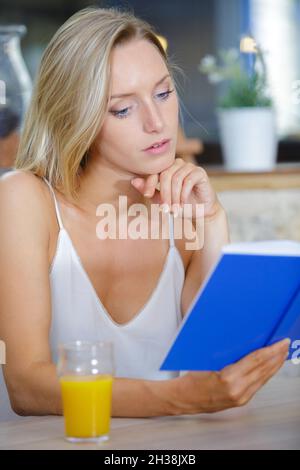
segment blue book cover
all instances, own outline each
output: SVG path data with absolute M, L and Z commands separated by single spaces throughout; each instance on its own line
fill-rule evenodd
M 225 245 L 218 260 L 194 298 L 161 365 L 160 370 L 177 371 L 207 370 L 218 371 L 230 364 L 234 363 L 253 351 L 288 337 L 292 340 L 288 359 L 292 359 L 296 347 L 300 352 L 300 243 L 282 240 L 233 244 Z

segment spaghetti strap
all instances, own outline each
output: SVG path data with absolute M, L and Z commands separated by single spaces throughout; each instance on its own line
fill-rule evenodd
M 55 209 L 58 222 L 60 230 L 61 229 L 63 228 L 63 225 L 59 209 L 58 202 L 55 195 L 54 191 L 51 185 L 45 177 L 43 177 L 44 181 L 46 182 L 49 187 L 54 199 Z
M 169 213 L 169 237 L 170 247 L 173 247 L 175 245 L 174 240 L 174 214 L 170 212 Z

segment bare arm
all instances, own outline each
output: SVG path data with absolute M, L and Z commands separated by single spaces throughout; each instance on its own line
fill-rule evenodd
M 11 172 L 0 179 L 0 216 L 1 222 L 0 245 L 0 337 L 6 343 L 7 356 L 7 362 L 3 369 L 4 374 L 13 409 L 18 412 L 28 408 L 38 410 L 43 403 L 53 402 L 53 384 L 48 388 L 47 380 L 42 375 L 40 380 L 31 379 L 34 375 L 34 370 L 51 363 L 51 355 L 48 342 L 48 336 L 50 324 L 50 293 L 48 271 L 48 253 L 49 231 L 45 209 L 45 197 L 39 181 L 35 176 L 21 172 Z M 34 392 L 38 383 L 38 393 Z
M 115 378 L 113 382 L 112 411 L 112 417 L 147 417 L 215 412 L 230 408 L 243 406 L 248 403 L 255 394 L 283 365 L 288 353 L 288 345 L 284 340 L 270 347 L 260 349 L 242 359 L 238 362 L 225 368 L 220 372 L 189 372 L 184 376 L 168 380 L 160 381 L 120 378 Z M 14 409 L 19 415 L 43 415 L 62 414 L 61 394 L 54 364 L 35 364 L 28 370 L 23 384 L 19 382 L 20 390 L 15 394 Z
M 229 233 L 226 213 L 220 204 L 214 217 L 208 218 L 205 219 L 204 228 L 204 233 L 203 248 L 194 251 L 187 269 L 186 276 L 181 299 L 181 304 L 183 315 L 185 315 L 193 299 L 203 282 L 208 273 L 219 257 L 222 247 L 229 242 Z
M 116 378 L 113 381 L 112 412 L 112 416 L 117 417 L 146 417 L 168 415 L 176 414 L 177 407 L 175 396 L 175 392 L 177 388 L 176 379 L 160 381 L 155 381 L 138 379 Z M 34 363 L 25 371 L 23 375 L 15 378 L 19 382 L 15 382 L 16 387 L 12 402 L 15 412 L 23 416 L 30 415 L 63 415 L 60 386 L 56 372 L 56 366 L 52 363 Z

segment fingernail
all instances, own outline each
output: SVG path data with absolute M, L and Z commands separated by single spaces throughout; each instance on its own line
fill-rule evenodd
M 283 343 L 289 345 L 289 347 L 291 343 L 291 339 L 289 338 L 287 338 L 283 340 Z
M 146 197 L 150 197 L 151 195 L 151 193 L 149 192 L 145 192 L 144 195 Z

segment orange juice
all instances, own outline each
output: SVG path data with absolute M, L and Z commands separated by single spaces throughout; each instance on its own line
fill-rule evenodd
M 104 375 L 75 376 L 64 376 L 60 378 L 62 390 L 63 409 L 65 421 L 65 431 L 67 437 L 80 438 L 95 438 L 107 435 L 109 434 L 111 410 L 112 388 L 112 375 Z

